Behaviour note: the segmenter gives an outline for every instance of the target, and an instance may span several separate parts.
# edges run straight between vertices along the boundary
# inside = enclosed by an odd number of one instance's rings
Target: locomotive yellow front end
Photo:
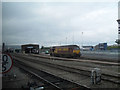
[[[73,52],[74,57],[80,57],[81,55],[80,48],[78,47],[74,47]]]

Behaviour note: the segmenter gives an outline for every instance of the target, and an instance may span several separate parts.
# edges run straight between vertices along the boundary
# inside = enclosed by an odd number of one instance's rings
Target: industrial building
[[[117,20],[118,24],[118,34],[120,34],[120,19]]]
[[[82,50],[85,51],[89,50],[92,51],[93,50],[93,46],[82,46]]]
[[[117,38],[116,43],[118,43],[119,46],[120,44],[120,19],[117,20],[118,24],[118,40]]]
[[[107,50],[107,43],[99,43],[99,44],[95,46],[95,50]]]
[[[33,53],[38,54],[39,52],[39,45],[37,44],[27,44],[25,45],[21,45],[21,49],[22,53]]]

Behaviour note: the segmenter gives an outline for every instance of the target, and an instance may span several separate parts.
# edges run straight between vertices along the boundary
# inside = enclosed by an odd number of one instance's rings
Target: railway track
[[[60,69],[68,72],[75,73],[83,75],[88,76],[90,77],[91,75],[91,71],[83,69],[80,69],[72,67],[61,65],[51,63],[42,61],[35,60],[26,58],[27,57],[21,57],[24,59],[34,63],[37,63],[47,66]],[[118,84],[120,84],[120,76],[118,75],[115,76],[107,74],[102,73],[102,80],[108,81],[111,82]]]
[[[70,73],[73,73],[86,76],[86,77],[90,77],[90,75],[91,71],[80,69],[75,68],[62,65],[57,65],[52,63],[41,61],[37,61],[39,60],[32,59],[22,56],[23,57],[20,56],[21,59],[25,59],[26,61],[30,61],[30,62],[44,65],[50,67],[59,69]],[[102,79],[103,81],[107,81],[115,84],[120,84],[119,79],[120,81],[120,77],[119,76],[115,76],[104,74],[102,74]]]
[[[90,62],[98,64],[111,65],[120,66],[120,64],[117,62],[103,61],[102,62],[99,60],[91,60],[87,58],[87,60],[84,58],[83,57],[81,61],[78,57],[78,59],[68,58],[54,57],[52,57],[48,55],[42,55],[38,54],[40,55],[34,54],[28,54],[31,56],[44,58],[51,59],[64,60],[68,61],[72,61],[85,62]],[[27,55],[27,54],[26,53],[26,55]]]
[[[91,90],[91,89],[80,85],[75,83],[71,81],[66,80],[55,76],[47,72],[43,71],[33,68],[22,62],[18,61],[15,60],[14,62],[16,66],[27,72],[41,80],[43,80],[41,81],[48,85],[51,85],[51,87],[47,89],[44,90]]]

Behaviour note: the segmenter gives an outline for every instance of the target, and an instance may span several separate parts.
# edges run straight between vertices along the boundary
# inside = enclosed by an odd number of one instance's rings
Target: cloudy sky
[[[109,44],[114,44],[116,39],[118,38],[118,25],[116,21],[118,18],[118,3],[116,2],[43,2],[14,2],[3,2],[2,5],[2,28],[3,32],[2,33],[3,41],[7,44],[18,45],[32,43],[36,43],[40,45],[49,46],[55,45],[76,44],[81,46],[82,45],[95,45],[99,43],[103,43],[106,42]]]

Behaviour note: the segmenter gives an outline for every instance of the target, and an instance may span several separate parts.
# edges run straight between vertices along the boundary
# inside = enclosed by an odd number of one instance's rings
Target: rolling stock
[[[81,55],[80,49],[79,46],[75,45],[66,45],[64,46],[55,46],[50,48],[50,55],[53,56],[66,57],[80,57]]]

